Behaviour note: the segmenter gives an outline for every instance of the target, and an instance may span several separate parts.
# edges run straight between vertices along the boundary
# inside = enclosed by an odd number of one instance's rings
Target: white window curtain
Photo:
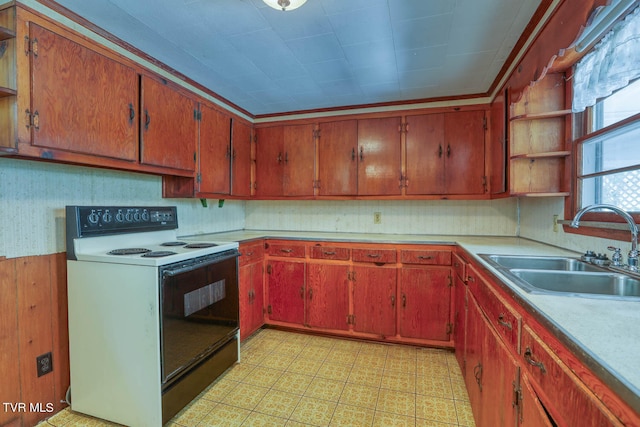
[[[585,56],[576,64],[573,79],[573,97],[572,108],[573,112],[581,112],[587,107],[595,105],[598,100],[608,96],[617,90],[626,86],[632,81],[640,77],[640,7],[638,7],[622,21],[618,22],[606,36],[596,45],[592,51]]]

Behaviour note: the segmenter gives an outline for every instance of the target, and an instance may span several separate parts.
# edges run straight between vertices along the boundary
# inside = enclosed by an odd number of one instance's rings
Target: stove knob
[[[131,211],[127,211],[127,213],[125,215],[125,220],[128,222],[132,222],[133,220],[133,213]]]
[[[150,218],[150,216],[149,212],[145,209],[143,211],[141,215],[142,220],[145,222],[149,222]]]
[[[108,211],[104,213],[102,217],[102,221],[105,223],[109,223],[112,221],[113,217],[113,215]]]
[[[89,222],[91,225],[95,225],[98,224],[100,218],[98,214],[94,211],[92,211],[87,218]]]
[[[133,214],[133,220],[136,222],[140,222],[141,216],[139,211],[137,209]]]
[[[124,222],[125,218],[125,216],[122,211],[123,210],[118,210],[118,211],[115,217],[117,223],[118,222]]]

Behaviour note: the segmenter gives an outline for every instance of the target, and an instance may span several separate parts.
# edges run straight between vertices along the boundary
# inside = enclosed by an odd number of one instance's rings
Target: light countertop
[[[463,248],[497,277],[501,279],[507,291],[549,329],[585,364],[635,410],[640,413],[640,299],[620,300],[561,296],[528,293],[513,283],[499,271],[479,258],[477,254],[498,254],[551,256],[558,255],[578,257],[578,253],[522,238],[512,237],[459,236],[447,235],[410,235],[388,234],[309,232],[242,230],[231,232],[199,235],[188,237],[206,240],[226,240],[242,242],[255,239],[272,238],[373,243],[435,244],[458,245]]]

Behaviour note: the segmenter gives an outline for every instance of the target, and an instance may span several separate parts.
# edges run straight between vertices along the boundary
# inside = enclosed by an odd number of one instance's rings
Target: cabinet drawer
[[[619,420],[586,387],[542,340],[526,324],[523,328],[521,364],[527,372],[529,376],[541,389],[540,397],[558,425],[578,425],[586,427],[607,426],[622,426]]]
[[[425,250],[401,250],[401,262],[404,264],[415,264],[438,265],[451,265],[451,251]]]
[[[350,256],[350,249],[345,247],[323,246],[312,246],[310,253],[310,257],[316,259],[341,260],[349,260]]]
[[[456,253],[452,253],[452,263],[453,269],[458,277],[465,282],[467,279],[466,274],[466,270],[467,262],[461,256]]]
[[[352,260],[355,262],[387,263],[396,263],[397,257],[396,250],[392,249],[359,249],[357,248],[352,250]]]
[[[263,258],[264,254],[264,245],[262,241],[256,242],[241,244],[239,246],[240,257],[239,258],[239,266],[247,265],[257,261]]]
[[[492,289],[492,285],[483,280],[474,270],[472,275],[473,268],[469,268],[469,273],[473,279],[469,284],[470,289],[490,322],[505,342],[516,354],[520,354],[520,342],[522,319],[520,315],[511,307],[496,293]]]
[[[283,257],[300,258],[304,258],[306,254],[305,247],[303,244],[297,243],[289,243],[283,242],[271,243],[267,242],[265,246],[268,255],[272,256]]]

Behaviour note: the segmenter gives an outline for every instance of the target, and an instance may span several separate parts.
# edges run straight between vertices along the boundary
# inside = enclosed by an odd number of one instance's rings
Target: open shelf
[[[5,27],[0,27],[0,41],[15,38],[15,31],[12,30]]]
[[[570,192],[557,192],[535,193],[531,192],[521,193],[516,193],[512,192],[511,194],[512,196],[521,197],[565,197],[570,195]]]
[[[569,151],[553,151],[555,152],[550,152],[530,153],[513,155],[509,158],[514,159],[518,159],[529,158],[533,159],[538,158],[550,158],[567,157],[572,153]]]
[[[515,116],[510,119],[512,121],[516,121],[533,120],[550,118],[563,117],[573,112],[569,109],[566,110],[552,111],[541,113],[535,113],[523,114]]]
[[[13,89],[2,87],[0,87],[0,98],[2,98],[10,96],[15,96],[17,93],[17,91]]]

